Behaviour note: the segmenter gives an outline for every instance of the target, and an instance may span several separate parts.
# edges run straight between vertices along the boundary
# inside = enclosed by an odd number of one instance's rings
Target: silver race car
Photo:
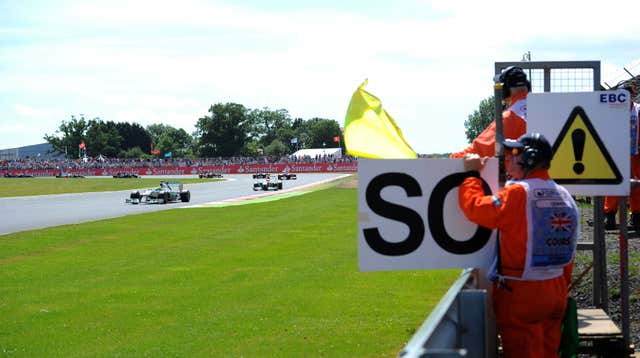
[[[266,177],[262,180],[258,180],[254,181],[253,186],[254,191],[262,190],[266,191],[273,190],[277,191],[278,190],[282,190],[283,186],[282,185],[282,181],[279,179],[275,179],[271,174],[266,174]]]
[[[152,188],[141,191],[136,191],[131,193],[129,198],[125,200],[127,203],[136,204],[144,203],[155,204],[165,204],[171,202],[177,202],[178,200],[182,202],[190,202],[190,191],[184,189],[182,184],[179,182],[173,182],[161,181],[160,186],[155,188]]]

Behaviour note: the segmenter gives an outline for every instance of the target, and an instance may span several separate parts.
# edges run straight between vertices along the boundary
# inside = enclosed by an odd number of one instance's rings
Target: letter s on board
[[[409,234],[403,241],[397,242],[390,242],[385,240],[380,234],[378,228],[368,228],[363,230],[364,237],[369,246],[375,251],[383,255],[390,256],[399,256],[406,255],[416,250],[423,241],[425,232],[425,226],[423,220],[417,212],[409,208],[386,201],[380,196],[381,192],[385,187],[392,186],[398,186],[404,189],[408,197],[422,196],[422,191],[420,185],[414,178],[407,174],[403,173],[392,172],[378,175],[371,180],[366,189],[366,201],[371,210],[380,216],[406,224],[409,228]]]

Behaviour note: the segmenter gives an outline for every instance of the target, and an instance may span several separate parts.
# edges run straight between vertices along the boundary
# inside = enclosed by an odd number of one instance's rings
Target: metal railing
[[[420,357],[496,357],[497,348],[494,325],[489,318],[489,305],[487,290],[480,287],[485,286],[478,270],[470,269],[465,269],[443,297],[419,329],[398,355],[403,358]]]

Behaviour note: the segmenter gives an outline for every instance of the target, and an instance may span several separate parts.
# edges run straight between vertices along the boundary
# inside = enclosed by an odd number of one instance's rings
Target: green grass
[[[54,194],[87,192],[110,191],[125,190],[152,187],[158,186],[161,180],[179,181],[184,184],[220,181],[220,179],[170,179],[158,177],[154,178],[149,177],[124,179],[106,178],[66,178],[44,177],[37,177],[35,178],[0,178],[0,197],[7,197]]]
[[[221,208],[179,209],[0,236],[0,356],[42,356],[77,357],[96,356],[309,357],[391,357],[396,355],[459,274],[459,270],[375,272],[357,272],[357,190],[333,188],[271,202]]]

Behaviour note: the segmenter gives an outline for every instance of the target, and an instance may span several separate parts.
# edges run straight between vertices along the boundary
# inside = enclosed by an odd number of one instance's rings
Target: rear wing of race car
[[[181,192],[183,191],[183,185],[181,182],[177,182],[173,181],[175,182],[165,182],[165,186],[166,184],[172,191]]]

